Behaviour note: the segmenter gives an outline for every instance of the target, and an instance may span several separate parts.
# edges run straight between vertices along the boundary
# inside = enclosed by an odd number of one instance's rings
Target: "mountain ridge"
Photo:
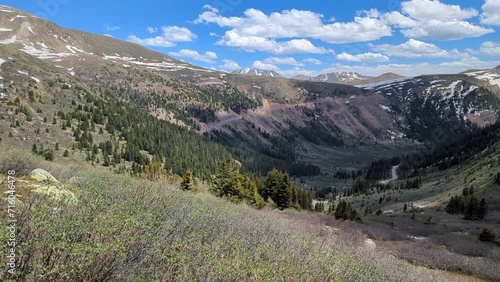
[[[254,68],[241,68],[243,69],[238,69],[231,72],[231,73],[236,74],[240,74],[257,76],[272,77],[277,77],[279,78],[284,76],[275,71],[271,70],[265,70]]]
[[[329,73],[321,74],[315,77],[313,77],[302,75],[298,75],[291,78],[291,79],[312,81],[321,82],[337,83],[351,85],[355,85],[372,83],[379,82],[396,79],[403,78],[403,76],[393,73],[389,72],[376,77],[367,76],[354,72],[333,72]]]

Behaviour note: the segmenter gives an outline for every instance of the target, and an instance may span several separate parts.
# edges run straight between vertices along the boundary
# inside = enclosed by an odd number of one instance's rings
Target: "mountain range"
[[[232,73],[237,74],[241,74],[258,76],[275,77],[283,77],[282,75],[275,71],[269,70],[264,70],[253,68],[242,68],[244,69],[239,69],[232,71]]]
[[[499,89],[496,84],[497,70],[484,70],[469,73],[405,78],[393,73],[384,74],[378,77],[369,77],[354,73],[344,72],[324,74],[314,78],[298,77],[289,80],[275,73],[248,68],[229,74],[195,66],[134,44],[103,36],[63,28],[53,23],[12,8],[5,8],[11,12],[0,12],[0,57],[4,62],[1,68],[5,99],[21,96],[32,89],[56,96],[60,94],[51,90],[47,83],[59,80],[71,85],[80,84],[84,87],[100,89],[144,109],[160,119],[195,130],[228,145],[244,144],[243,147],[280,159],[296,160],[312,155],[304,153],[307,146],[316,151],[325,146],[340,146],[414,140],[426,141],[431,134],[425,129],[440,124],[452,135],[470,131],[475,126],[489,124],[495,120]],[[428,108],[429,112],[422,113],[422,104]]]
[[[325,82],[352,85],[366,84],[371,83],[387,81],[402,78],[404,77],[393,73],[386,73],[381,75],[377,77],[364,76],[355,72],[333,72],[319,75],[315,77],[311,77],[303,75],[299,75],[292,77],[292,79],[301,80],[313,81],[318,82]]]

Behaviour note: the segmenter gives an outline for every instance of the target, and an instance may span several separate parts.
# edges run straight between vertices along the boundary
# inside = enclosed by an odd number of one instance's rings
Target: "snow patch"
[[[28,73],[20,70],[17,71],[19,74],[28,75]]]
[[[450,84],[450,86],[448,87],[451,94],[453,94],[458,84],[462,82],[461,80],[457,80]]]
[[[0,68],[1,66],[5,61],[4,59],[0,58]],[[1,78],[0,77],[0,79],[1,79]]]
[[[88,53],[83,50],[71,45],[66,45],[65,47],[71,52],[74,54],[80,53],[92,55],[92,53]]]
[[[30,25],[28,28],[31,33],[36,34],[32,29]]]
[[[29,46],[24,44],[24,47],[20,50],[30,55],[32,55],[40,59],[53,59],[72,56],[75,54],[69,53],[58,53],[52,52],[52,50],[45,48],[38,49],[32,46]]]
[[[4,28],[0,27],[0,32],[8,32],[12,31],[12,29]]]
[[[491,72],[485,71],[478,71],[474,72],[470,72],[465,74],[487,82],[492,85],[498,85],[496,86],[500,87],[500,73]]]
[[[49,49],[43,42],[38,42],[36,43],[42,47],[42,48]]]
[[[392,110],[390,109],[391,108],[383,105],[380,105],[381,108],[388,112],[392,112]]]
[[[13,13],[13,11],[1,8],[0,7],[0,12]]]
[[[3,40],[0,40],[0,44],[4,44],[4,45],[8,44],[12,44],[16,42],[17,40],[17,38],[15,34],[12,38]]]
[[[26,18],[26,16],[16,15],[18,16],[16,16],[9,21],[12,22],[16,19],[19,18]]]
[[[40,79],[37,78],[33,76],[31,76],[31,80],[32,79],[38,83],[40,83]]]
[[[445,80],[432,80],[434,81],[430,81],[431,86],[432,85],[435,84],[439,82],[443,82]]]

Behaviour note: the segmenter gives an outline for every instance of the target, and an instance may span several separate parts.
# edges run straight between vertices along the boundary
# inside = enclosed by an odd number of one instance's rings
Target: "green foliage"
[[[292,188],[290,180],[289,175],[281,172],[275,169],[274,169],[268,173],[264,181],[261,193],[264,198],[271,198],[276,204],[280,209],[285,209],[289,207],[291,202],[292,196]]]
[[[372,163],[368,169],[366,176],[366,179],[373,180],[379,180],[388,179],[392,177],[392,167],[397,165],[401,163],[401,162],[400,158],[396,157],[388,159],[383,159],[376,161],[372,162]]]
[[[494,227],[490,226],[486,226],[482,228],[480,233],[478,236],[479,240],[487,242],[491,242],[495,241],[496,237],[496,235]]]
[[[356,210],[352,207],[351,203],[349,203],[344,200],[340,200],[340,201],[337,206],[334,214],[336,219],[348,220],[357,221],[361,221],[361,219],[358,214]],[[378,216],[378,211],[377,214]]]
[[[452,196],[445,210],[448,214],[464,214],[464,219],[471,220],[482,220],[487,214],[488,210],[488,206],[484,198],[479,201],[475,195],[473,187],[465,187],[462,191],[461,195]]]
[[[317,202],[314,207],[315,212],[318,212],[323,213],[325,210],[325,204],[322,202]]]
[[[197,191],[196,186],[193,179],[193,175],[191,170],[189,168],[185,173],[182,181],[180,185],[180,187],[182,190],[189,191]]]
[[[266,199],[270,199],[281,209],[285,209],[291,207],[298,209],[311,209],[312,196],[310,192],[306,192],[302,189],[292,184],[288,175],[275,169],[269,172],[266,178],[262,182],[259,178],[253,179],[247,174],[240,172],[241,167],[241,163],[235,160],[229,155],[224,162],[220,164],[214,179],[211,190],[216,196],[226,198],[234,202],[245,201],[259,208],[265,207]]]
[[[230,154],[225,160],[225,161],[220,164],[211,189],[214,194],[219,197],[227,198],[232,201],[236,202],[245,201],[252,205],[256,206],[258,208],[265,206],[265,202],[258,192],[258,188],[256,184],[249,175],[240,172],[241,163],[233,159]]]
[[[166,173],[162,167],[161,163],[154,161],[148,164],[144,169],[143,178],[153,181],[156,181],[166,176]],[[106,158],[104,161],[106,162]],[[108,154],[104,155],[107,156],[107,155]],[[109,163],[109,158],[108,161]]]
[[[181,192],[173,186],[131,178],[127,176],[84,171],[70,183],[65,183],[79,197],[78,205],[66,205],[62,203],[59,210],[54,210],[54,205],[44,197],[31,195],[18,204],[18,231],[15,238],[21,243],[17,247],[19,261],[24,262],[16,266],[16,274],[12,277],[5,271],[0,273],[1,281],[200,281],[382,281],[381,275],[370,261],[352,252],[344,243],[324,242],[308,232],[297,222],[287,219],[276,213],[259,211],[249,207],[233,205],[207,194],[193,195]],[[0,240],[7,241],[8,232],[0,232]],[[0,244],[0,252],[7,253],[7,244]]]

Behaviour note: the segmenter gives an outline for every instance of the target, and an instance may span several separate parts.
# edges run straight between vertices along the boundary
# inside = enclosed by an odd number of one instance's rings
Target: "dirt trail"
[[[388,184],[390,182],[398,179],[397,172],[397,168],[398,170],[399,165],[395,166],[392,167],[391,175],[391,179],[383,180],[379,181],[380,184]]]

